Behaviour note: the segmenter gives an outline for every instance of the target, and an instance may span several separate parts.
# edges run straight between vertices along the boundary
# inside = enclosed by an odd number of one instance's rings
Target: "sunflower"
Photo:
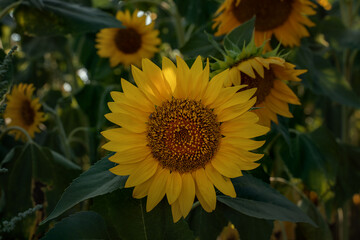
[[[132,66],[132,73],[138,88],[123,79],[121,80],[123,93],[112,91],[111,95],[114,101],[109,103],[109,107],[112,112],[104,116],[110,121],[122,127],[108,130],[102,132],[103,136],[110,140],[103,148],[116,153],[108,159],[119,164],[109,170],[116,175],[129,175],[125,187],[135,187],[133,191],[133,197],[140,198],[147,196],[146,210],[150,211],[166,196],[168,201],[171,206],[174,223],[182,217],[186,217],[191,209],[196,196],[203,208],[209,212],[214,211],[216,204],[216,195],[214,186],[223,193],[232,197],[237,196],[230,178],[242,176],[242,170],[248,170],[256,168],[260,163],[254,163],[264,155],[249,152],[263,145],[264,141],[255,141],[250,138],[265,134],[269,129],[256,123],[258,119],[257,115],[248,111],[256,103],[256,98],[251,98],[257,89],[249,89],[236,94],[244,86],[222,87],[228,75],[228,69],[213,77],[209,83],[209,64],[203,69],[201,58],[197,58],[190,69],[181,58],[177,57],[177,66],[167,58],[163,58],[161,69],[147,59],[142,60],[142,70]]]
[[[242,85],[247,85],[247,87],[241,89],[240,91],[244,91],[253,88],[257,88],[254,96],[258,97],[254,106],[258,109],[252,110],[258,115],[260,119],[259,123],[265,126],[270,126],[271,121],[278,123],[277,114],[290,118],[294,117],[289,110],[288,103],[299,105],[301,104],[299,100],[292,90],[287,86],[286,81],[301,81],[298,76],[308,71],[295,69],[295,65],[287,62],[282,58],[278,57],[270,57],[266,58],[262,57],[253,57],[255,58],[246,59],[238,63],[230,68],[229,75],[230,77],[224,82],[224,86],[226,87]]]
[[[255,16],[256,16],[255,27],[255,42],[257,46],[260,46],[265,40],[270,39],[273,34],[285,46],[289,46],[291,47],[300,45],[300,39],[303,37],[310,36],[305,26],[309,27],[314,26],[314,23],[308,19],[307,15],[312,15],[316,13],[313,8],[317,6],[309,0],[226,0],[219,8],[216,13],[217,16],[214,20],[213,28],[218,27],[217,32],[214,34],[217,36],[229,33],[233,29]],[[269,45],[267,47],[269,50]]]
[[[238,231],[233,224],[229,222],[229,224],[225,227],[223,229],[221,233],[217,238],[217,240],[240,240],[239,232]]]
[[[132,16],[127,9],[125,12],[117,11],[116,18],[123,23],[122,24],[126,28],[111,28],[103,29],[97,34],[96,38],[98,53],[99,56],[110,59],[110,65],[113,67],[121,63],[128,67],[131,64],[140,65],[142,58],[152,58],[159,50],[156,46],[162,42],[158,37],[159,31],[154,29],[154,21],[146,26],[146,16],[144,15],[138,18],[138,10],[135,10]]]
[[[39,124],[45,120],[44,112],[39,111],[41,105],[39,102],[39,98],[32,99],[32,96],[35,89],[33,84],[24,84],[20,83],[20,84],[13,87],[11,93],[7,97],[7,105],[4,114],[4,119],[10,119],[10,123],[6,126],[18,126],[22,128],[27,131],[33,139],[35,132],[40,132],[40,129],[38,128]],[[13,131],[16,139],[24,138],[23,134],[19,131]]]

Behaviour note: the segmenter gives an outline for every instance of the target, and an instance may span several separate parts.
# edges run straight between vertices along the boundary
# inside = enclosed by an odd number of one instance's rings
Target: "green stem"
[[[170,7],[169,11],[172,16],[174,20],[175,29],[178,41],[178,47],[181,48],[185,43],[185,34],[184,29],[182,25],[182,20],[180,14],[179,14],[177,6],[173,0],[169,0],[169,3]]]
[[[2,134],[0,136],[0,141],[9,131],[16,130],[21,131],[26,137],[27,138],[27,142],[32,143],[33,143],[33,141],[31,137],[28,132],[24,129],[18,126],[13,126],[6,128]]]
[[[13,3],[4,8],[0,13],[0,19],[1,19],[8,14],[9,11],[14,8],[21,4],[23,0],[19,0],[19,1]]]
[[[68,136],[67,141],[70,142],[74,135],[77,133],[82,131],[87,132],[89,130],[88,127],[78,127],[74,129],[73,129]]]
[[[58,126],[59,134],[63,144],[65,155],[70,161],[71,158],[71,151],[69,146],[64,128],[60,118],[56,112],[50,107],[44,103],[43,104],[44,110],[49,112],[54,116],[57,126]]]

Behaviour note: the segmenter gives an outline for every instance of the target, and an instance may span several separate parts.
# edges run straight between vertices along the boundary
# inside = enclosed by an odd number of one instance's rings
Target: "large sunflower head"
[[[305,26],[309,27],[314,26],[314,23],[309,20],[307,15],[312,15],[316,13],[313,9],[316,5],[309,0],[225,0],[225,2],[221,5],[217,11],[217,16],[214,20],[213,28],[218,27],[217,31],[215,35],[219,36],[228,33],[236,27],[256,16],[255,27],[255,42],[258,47],[266,40],[269,39],[274,35],[284,46],[289,46],[291,47],[300,45],[300,39],[303,37],[310,36]]]
[[[249,151],[259,148],[264,142],[251,140],[251,138],[265,134],[269,129],[257,124],[258,116],[248,110],[256,103],[256,98],[251,98],[257,89],[250,89],[237,93],[243,86],[222,87],[228,75],[228,69],[209,80],[209,63],[203,70],[202,59],[198,57],[190,69],[181,58],[177,58],[177,66],[167,58],[163,58],[161,69],[147,59],[142,60],[142,70],[132,67],[132,73],[137,87],[122,79],[123,92],[111,92],[114,102],[109,102],[109,107],[112,112],[106,115],[106,119],[122,127],[108,130],[101,132],[109,141],[102,148],[117,152],[108,159],[119,164],[109,171],[117,175],[129,175],[125,187],[135,187],[132,194],[136,198],[147,197],[146,211],[152,210],[161,200],[166,195],[172,210],[174,222],[178,221],[182,216],[186,217],[191,209],[196,196],[205,210],[210,212],[216,208],[216,195],[214,186],[223,193],[232,197],[237,196],[230,178],[242,176],[242,170],[248,170],[256,168],[259,164],[255,162],[261,158],[263,154],[256,154]]]
[[[256,100],[254,112],[259,116],[259,124],[270,127],[271,121],[278,124],[277,114],[290,118],[293,116],[289,110],[288,103],[300,105],[300,101],[290,88],[285,84],[289,81],[300,81],[299,75],[308,71],[296,69],[294,65],[285,61],[282,55],[278,52],[278,48],[267,53],[263,53],[263,47],[256,48],[253,40],[241,50],[229,52],[224,61],[219,60],[211,65],[215,74],[229,68],[229,77],[224,82],[224,87],[248,85],[238,91],[240,92],[250,89],[256,88],[255,96]]]
[[[116,18],[123,23],[121,24],[126,28],[111,28],[103,29],[97,34],[96,38],[98,53],[99,56],[110,59],[110,65],[113,67],[121,63],[127,66],[134,64],[139,66],[142,58],[152,58],[159,49],[156,47],[162,42],[158,37],[159,31],[154,29],[154,21],[147,25],[145,15],[138,17],[138,10],[135,10],[132,15],[127,9],[125,12],[117,11]]]
[[[33,84],[24,84],[20,83],[19,85],[15,85],[12,89],[10,94],[7,95],[7,105],[4,114],[8,126],[18,126],[22,128],[27,131],[33,139],[35,132],[40,132],[40,130],[37,126],[45,120],[44,112],[39,111],[41,105],[39,102],[39,98],[34,98],[34,100],[32,96],[35,89]],[[13,131],[16,139],[24,138],[23,134],[19,131]]]

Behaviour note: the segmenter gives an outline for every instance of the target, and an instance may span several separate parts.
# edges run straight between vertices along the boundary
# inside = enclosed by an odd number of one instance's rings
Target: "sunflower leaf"
[[[114,17],[107,13],[97,9],[57,0],[43,0],[43,5],[41,10],[33,5],[25,2],[15,9],[14,14],[18,27],[24,32],[31,35],[47,36],[50,35],[64,35],[69,33],[76,34],[87,32],[95,32],[103,28],[123,28],[122,24]]]
[[[80,212],[72,215],[64,219],[60,222],[55,225],[45,236],[42,240],[51,239],[109,239],[108,233],[104,219],[98,214],[94,212],[90,211]]]
[[[242,49],[244,45],[247,45],[251,41],[255,25],[255,17],[253,17],[253,18],[242,24],[238,27],[233,30],[228,34],[225,36],[224,41],[224,46],[226,51],[234,50],[239,53],[240,49]]]
[[[269,185],[249,175],[245,175],[238,178],[232,179],[235,188],[237,193],[237,197],[233,198],[226,196],[217,196],[218,200],[224,204],[243,214],[257,218],[271,220],[277,220],[295,222],[301,222],[308,223],[316,227],[316,224],[304,212]]]
[[[127,177],[114,175],[109,170],[110,168],[115,166],[115,164],[109,161],[107,156],[99,161],[95,164],[88,170],[75,179],[65,191],[57,204],[55,208],[48,217],[41,223],[43,224],[59,216],[66,211],[80,202],[90,198],[112,192],[117,189],[122,188],[125,184]]]

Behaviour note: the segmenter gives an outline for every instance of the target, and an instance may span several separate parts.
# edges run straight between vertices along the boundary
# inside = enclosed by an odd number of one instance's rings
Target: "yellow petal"
[[[180,194],[182,185],[182,180],[181,175],[177,172],[173,171],[170,175],[166,186],[166,193],[168,201],[170,205],[174,203],[178,198]]]
[[[165,195],[166,187],[166,183],[169,176],[170,172],[169,170],[161,167],[159,167],[159,169],[156,173],[154,177],[153,181],[149,189],[147,200],[146,209],[147,212],[151,211],[162,199]]]
[[[212,166],[220,173],[224,176],[231,178],[242,176],[242,173],[239,167],[232,161],[228,160],[228,156],[225,154],[219,151],[216,155],[211,162]]]
[[[134,147],[134,148],[123,150],[125,151],[118,152],[113,155],[110,157],[109,158],[110,161],[121,164],[130,164],[142,161],[143,160],[148,156],[151,154],[150,149],[149,149],[146,147]]]
[[[137,168],[138,168],[139,164],[120,164],[108,170],[111,172],[116,175],[124,176],[132,174]]]
[[[150,178],[144,182],[138,185],[134,188],[132,196],[135,198],[140,199],[146,196],[147,196],[148,192],[154,178],[155,177],[152,177]]]
[[[245,60],[245,61],[242,62],[238,64],[237,68],[242,72],[251,77],[252,78],[256,78],[255,74],[251,65],[250,62],[249,62]]]
[[[266,142],[264,141],[255,141],[247,138],[235,136],[226,136],[226,137],[221,139],[222,142],[231,144],[232,145],[245,150],[252,150],[257,149],[262,146]],[[237,135],[241,136],[241,132]]]
[[[253,89],[248,89],[237,93],[228,101],[223,103],[222,105],[215,109],[214,113],[216,114],[227,108],[240,104],[242,104],[246,102],[254,95],[257,90],[256,88],[251,88]]]
[[[235,94],[241,89],[247,86],[245,85],[238,85],[240,86],[235,86],[223,88],[220,92],[219,96],[218,97],[210,107],[215,109],[231,99],[234,95]]]
[[[292,113],[289,111],[289,107],[287,103],[285,103],[280,100],[276,98],[271,95],[268,95],[265,100],[264,105],[270,109],[272,111],[276,113],[286,117],[291,118],[293,117]]]
[[[262,77],[260,78],[264,78],[264,69],[263,65],[258,62],[258,61],[254,59],[250,59],[248,60],[251,65],[253,69],[255,69],[257,73]]]
[[[154,175],[158,167],[158,161],[154,160],[152,156],[148,156],[147,158],[140,163],[138,165],[137,169],[131,174],[130,175],[126,182],[125,187],[127,188],[135,186],[144,182]]]
[[[181,192],[178,199],[181,211],[183,216],[186,217],[190,211],[192,207],[195,197],[195,184],[192,175],[189,173],[186,173],[182,174],[182,187]]]
[[[225,122],[233,119],[243,114],[248,111],[249,111],[250,108],[253,107],[256,102],[256,97],[254,97],[247,102],[242,104],[239,104],[225,109],[216,115],[218,115],[218,121],[223,122]]]
[[[216,99],[221,91],[224,81],[227,77],[229,72],[229,70],[226,70],[222,72],[213,77],[208,85],[208,86],[205,92],[202,101],[203,99],[203,104],[206,106],[212,104]]]
[[[149,101],[139,89],[127,81],[123,79],[121,79],[121,83],[125,96],[131,101],[140,102],[143,106],[146,109],[152,109],[154,108],[153,104]]]
[[[211,164],[207,164],[206,168],[205,166],[205,171],[207,175],[210,180],[215,186],[216,188],[226,195],[227,195],[234,198],[236,197],[236,193],[233,185],[230,179],[221,175]]]
[[[195,176],[196,189],[198,189],[198,191],[197,191],[203,198],[204,199],[211,210],[215,210],[216,204],[216,195],[215,190],[212,183],[207,176],[204,169],[200,168],[196,170],[194,174]]]
[[[165,57],[163,57],[162,62],[162,71],[166,81],[167,81],[171,88],[171,89],[173,93],[176,87],[176,67],[174,63],[169,59]]]
[[[182,216],[182,211],[181,213],[179,201],[175,201],[171,206],[172,214],[173,218],[173,222],[175,223],[179,221],[180,220]]]
[[[142,133],[146,131],[147,127],[147,125],[143,122],[129,115],[121,113],[109,113],[104,116],[110,121],[132,132],[137,133]]]

